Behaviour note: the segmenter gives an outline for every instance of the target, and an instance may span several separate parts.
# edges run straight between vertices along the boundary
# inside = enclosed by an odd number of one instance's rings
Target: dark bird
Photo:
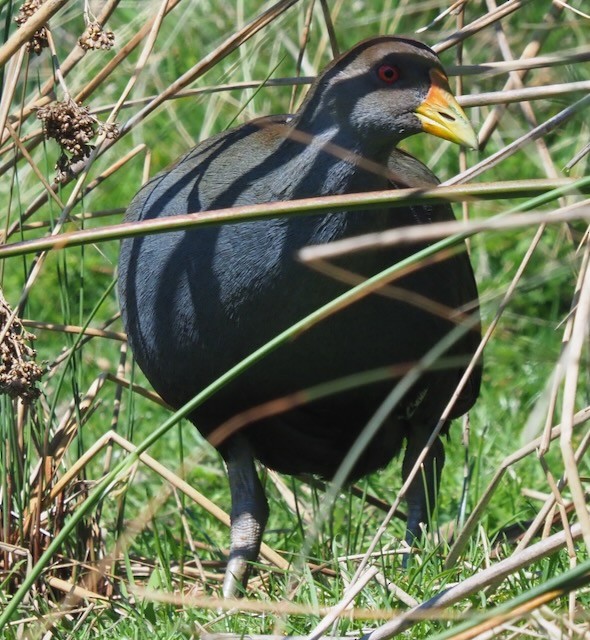
[[[131,222],[236,206],[330,195],[438,184],[436,178],[421,162],[395,148],[402,139],[422,131],[470,147],[477,147],[476,135],[449,88],[447,77],[436,54],[424,44],[399,37],[379,37],[361,43],[331,63],[316,79],[297,113],[261,118],[207,139],[145,185],[130,204],[125,220]],[[305,267],[296,257],[301,248],[395,227],[455,219],[450,205],[440,204],[288,216],[131,238],[122,242],[119,266],[119,294],[124,323],[135,359],[157,392],[174,408],[181,407],[215,379],[280,332],[345,291],[349,286]],[[465,246],[456,252],[406,274],[394,283],[396,293],[376,292],[328,317],[261,360],[196,409],[189,417],[205,437],[234,415],[260,404],[321,383],[383,367],[415,364],[459,323],[471,325],[445,352],[445,361],[423,373],[408,390],[356,461],[349,482],[385,466],[407,442],[402,475],[408,474],[441,416],[479,343],[477,289]],[[286,474],[310,473],[331,479],[367,423],[400,378],[362,385],[255,421],[217,446],[227,465],[232,502],[230,555],[223,589],[225,597],[233,595],[246,583],[249,562],[256,560],[269,511],[253,460]],[[444,461],[443,445],[438,439],[424,462],[424,478],[419,474],[406,495],[408,541],[418,535],[434,502]],[[374,275],[426,245],[378,249],[339,259],[337,265],[364,277]],[[478,364],[454,405],[448,420],[468,412],[478,396],[482,369]]]

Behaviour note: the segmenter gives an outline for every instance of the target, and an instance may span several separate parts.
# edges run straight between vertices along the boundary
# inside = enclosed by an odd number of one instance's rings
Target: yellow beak
[[[424,131],[433,135],[470,148],[477,149],[478,145],[477,135],[464,112],[459,105],[450,90],[446,76],[437,69],[433,69],[430,73],[432,83],[429,91],[423,103],[416,109],[415,113],[420,120]]]

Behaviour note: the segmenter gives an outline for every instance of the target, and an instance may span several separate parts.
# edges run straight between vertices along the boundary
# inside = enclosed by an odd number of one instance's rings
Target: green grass
[[[385,514],[367,500],[343,490],[313,537],[326,497],[322,491],[296,479],[282,478],[297,498],[298,512],[292,512],[270,476],[263,472],[271,513],[264,541],[291,562],[289,573],[262,570],[263,581],[254,578],[242,610],[219,614],[216,604],[181,604],[178,598],[196,584],[200,595],[218,596],[229,532],[212,516],[140,463],[83,518],[42,573],[0,637],[42,637],[48,629],[55,638],[188,638],[207,632],[307,634],[322,620],[317,609],[338,603]],[[480,499],[503,459],[543,431],[547,411],[543,409],[551,376],[562,349],[564,322],[570,311],[583,251],[575,252],[586,227],[581,223],[547,229],[486,350],[484,382],[480,399],[470,415],[469,445],[464,447],[461,420],[451,430],[434,529],[460,528]],[[102,337],[80,342],[75,334],[35,329],[39,362],[53,363],[66,348],[78,347],[41,385],[42,395],[20,422],[16,404],[0,396],[1,472],[0,613],[50,540],[23,520],[36,491],[47,492],[110,427],[137,446],[170,417],[169,411],[107,379],[87,410],[81,400],[102,373],[118,374],[121,342]],[[446,570],[448,543],[430,536],[405,571],[399,554],[385,553],[403,538],[404,523],[394,518],[378,544],[380,572],[420,603],[495,562],[496,535],[507,527],[533,519],[542,503],[523,490],[551,491],[538,457],[532,454],[508,470],[457,564]],[[150,152],[149,175],[163,169],[198,141],[258,115],[288,112],[293,90],[287,86],[199,95],[166,102],[95,161],[87,183],[140,143]],[[37,322],[102,327],[119,309],[112,289],[119,244],[113,241],[49,253],[19,315]],[[249,0],[229,4],[184,1],[167,17],[130,98],[156,95],[263,8]],[[246,80],[294,76],[307,4],[298,4],[193,83],[200,87]],[[180,422],[154,443],[147,452],[227,512],[231,506],[222,460],[188,422]],[[433,21],[447,2],[372,2],[330,3],[341,50],[364,38],[392,31],[408,34]],[[537,229],[480,234],[470,242],[480,292],[484,324],[487,328]],[[551,54],[586,44],[587,20],[566,9],[553,28],[544,26],[550,2],[530,2],[501,22],[515,58],[536,32],[547,36],[540,53]],[[107,24],[118,40],[114,51],[89,52],[65,80],[73,96],[102,69],[160,5],[127,1],[120,4]],[[506,602],[570,568],[566,550],[515,573],[490,593],[480,592],[450,609],[456,617]],[[129,456],[115,445],[110,463],[106,449],[98,453],[51,503],[42,529],[55,536],[79,511],[83,499],[105,472]],[[355,616],[341,618],[333,631],[336,636],[373,627],[407,609],[379,580],[371,580],[354,600]],[[73,214],[125,207],[141,185],[145,150],[74,206]],[[11,226],[44,189],[26,161],[18,158],[15,167],[4,170],[0,188],[3,205],[0,229]],[[584,113],[543,138],[557,173],[590,138]],[[404,147],[426,162],[444,181],[459,172],[459,150],[425,135],[404,142]],[[9,112],[15,116],[52,74],[51,57],[46,49],[39,58],[26,56]],[[532,143],[475,180],[494,181],[545,177],[545,169]],[[468,166],[492,154],[533,127],[513,103],[483,152],[467,152]],[[84,26],[80,4],[70,3],[50,23],[62,65]],[[84,103],[96,109],[116,101],[139,60],[141,44]],[[313,74],[331,59],[324,19],[318,2],[300,75]],[[35,257],[21,256],[0,263],[0,285],[9,304],[17,305]],[[399,460],[359,483],[361,490],[391,505],[401,485]],[[462,62],[472,64],[503,59],[493,26],[466,40]],[[532,70],[524,83],[529,86],[590,79],[587,63]],[[74,429],[60,464],[42,457],[43,442],[51,442],[71,404]],[[52,139],[32,149],[33,160],[50,183],[59,150]],[[53,579],[67,580],[106,596],[107,600],[66,601]],[[465,77],[465,92],[474,94],[503,88],[507,75]],[[571,95],[532,103],[537,120],[542,123],[580,96]],[[96,585],[87,581],[87,568],[112,553],[125,531],[131,534]],[[519,201],[496,201],[470,204],[470,216],[484,218],[508,209]],[[456,29],[455,16],[449,16],[422,35],[427,43],[434,44]],[[411,638],[426,638],[453,626],[433,619],[415,625]],[[51,200],[26,222],[56,222],[62,209]],[[557,442],[543,460],[556,479],[565,471]],[[578,410],[589,405],[586,352],[578,382]],[[128,353],[123,377],[150,388]],[[567,619],[568,602],[565,596],[550,605],[558,627]],[[84,228],[102,227],[122,220],[116,215],[84,221]],[[28,118],[18,132],[21,140],[40,129],[39,120]],[[492,107],[479,107],[468,112],[477,129]],[[481,3],[467,4],[466,23],[486,13]],[[18,6],[2,3],[0,24],[8,25]],[[8,242],[43,236],[45,228],[14,234]],[[579,612],[588,607],[588,592],[582,589],[575,594]],[[144,588],[178,600],[163,602],[135,590]],[[587,175],[587,157],[570,172],[573,177]],[[444,65],[456,64],[456,48],[441,54]],[[498,550],[500,559],[511,555],[515,544],[506,541]],[[265,613],[246,611],[249,601],[269,605]],[[300,606],[299,613],[270,609],[272,604]],[[41,461],[52,471],[48,478],[33,473]],[[117,118],[123,124],[139,107],[125,108]],[[73,191],[70,183],[57,192],[64,204]],[[581,562],[589,557],[582,541],[575,547]],[[530,617],[520,623],[523,631],[537,628]],[[560,422],[561,389],[552,423]],[[15,157],[12,151],[3,152],[0,167]],[[587,459],[578,465],[581,476],[589,475]],[[586,429],[583,424],[573,438],[576,446]],[[201,580],[197,563],[201,561],[206,580]],[[81,228],[79,223],[68,222],[65,229]],[[119,320],[107,329],[122,331]],[[582,0],[570,4],[584,11]],[[296,89],[297,104],[305,89]],[[64,97],[56,82],[57,99]]]

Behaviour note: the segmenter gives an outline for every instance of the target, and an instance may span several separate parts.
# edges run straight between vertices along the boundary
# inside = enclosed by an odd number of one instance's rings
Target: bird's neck
[[[376,139],[361,133],[347,123],[340,122],[334,106],[321,97],[326,93],[320,91],[308,97],[298,112],[287,124],[287,137],[294,153],[300,155],[304,164],[312,162],[319,169],[319,173],[330,171],[337,183],[346,184],[346,188],[339,188],[333,183],[326,189],[326,193],[333,193],[372,190],[386,188],[390,177],[387,167],[389,157],[399,141],[395,136],[380,136]],[[328,179],[327,183],[334,182]]]

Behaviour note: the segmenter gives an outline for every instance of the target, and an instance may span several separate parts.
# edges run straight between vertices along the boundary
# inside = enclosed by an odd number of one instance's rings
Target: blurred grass
[[[482,397],[470,415],[469,476],[466,499],[469,514],[504,457],[540,431],[542,422],[523,431],[560,355],[564,319],[569,312],[580,261],[574,250],[585,229],[579,224],[548,229],[486,352]],[[111,599],[90,609],[85,603],[50,627],[55,637],[190,637],[203,626],[216,631],[270,633],[277,627],[291,634],[309,632],[321,618],[313,615],[284,616],[237,613],[218,616],[216,610],[157,603],[131,594],[134,584],[172,593],[200,583],[193,558],[202,557],[204,571],[220,574],[229,534],[218,522],[180,494],[168,497],[125,548],[115,576],[98,585]],[[355,561],[341,558],[366,550],[383,517],[382,511],[349,494],[340,498],[303,559],[298,558],[310,527],[290,510],[269,477],[265,478],[271,511],[265,542],[295,561],[292,575],[271,574],[266,583],[251,587],[251,598],[292,601],[313,606],[337,603],[356,567]],[[3,443],[2,542],[18,545],[36,559],[41,538],[18,536],[19,518],[35,494],[27,480],[39,462],[43,440],[50,439],[71,400],[79,399],[73,415],[82,413],[78,402],[99,374],[118,370],[120,342],[96,338],[87,342],[43,384],[43,397],[20,424],[14,403],[0,397],[0,427]],[[291,87],[270,87],[259,90],[238,90],[168,101],[114,145],[91,169],[90,180],[139,143],[149,150],[149,175],[161,170],[201,139],[258,115],[287,112],[292,97]],[[489,560],[493,537],[506,526],[533,518],[540,504],[521,493],[525,487],[549,493],[546,476],[534,456],[516,465],[496,491],[462,564],[444,572],[445,545],[427,541],[422,557],[403,572],[399,555],[383,555],[378,562],[382,572],[420,602],[434,595],[448,582],[459,582]],[[21,312],[21,317],[49,323],[100,326],[118,311],[113,293],[90,315],[115,276],[118,242],[50,252]],[[215,3],[185,0],[164,21],[154,48],[131,97],[156,95],[263,8],[256,2]],[[294,76],[307,3],[298,4],[200,78],[196,87],[246,80]],[[112,551],[121,533],[166,486],[158,475],[139,465],[129,483],[118,485],[89,526],[101,527],[92,535],[80,530],[46,574],[77,581],[84,572],[81,566],[72,575],[70,559],[92,563],[89,548],[100,555]],[[330,2],[341,51],[378,33],[408,33],[435,20],[446,2],[374,2]],[[229,510],[227,483],[220,459],[189,424],[180,424],[152,447],[149,453],[174,472],[185,461],[184,478],[223,508]],[[481,295],[484,324],[490,323],[500,299],[530,244],[535,228],[505,233],[489,233],[471,240],[472,254]],[[545,24],[551,2],[529,2],[501,23],[516,57],[534,33],[547,31],[543,54],[586,45],[588,21],[566,9],[555,27]],[[141,184],[145,153],[141,153],[81,201],[74,213],[125,207]],[[458,517],[466,456],[458,420],[451,433],[435,523],[445,528]],[[111,426],[118,387],[106,381],[86,423],[79,429],[52,481],[67,470]],[[21,160],[0,181],[3,210],[0,230],[18,218],[43,189],[27,163]],[[137,443],[168,417],[168,411],[123,389],[117,427],[122,435]],[[62,594],[43,579],[38,582],[31,601],[20,605],[19,618],[40,623],[34,629],[24,622],[2,632],[10,639],[26,629],[30,637],[41,637],[56,606],[68,611]],[[544,138],[557,173],[590,138],[586,119],[581,114]],[[459,172],[459,150],[428,136],[418,136],[403,144],[445,180]],[[117,37],[115,52],[159,9],[159,2],[121,1],[107,24]],[[546,168],[531,144],[476,180],[483,181],[545,177]],[[10,111],[14,115],[54,73],[47,50],[40,57],[26,56]],[[498,603],[569,567],[566,553],[537,562],[531,572],[521,572],[489,598]],[[59,60],[66,58],[84,27],[81,4],[70,3],[51,22]],[[332,58],[319,2],[314,9],[310,39],[302,61],[301,75],[312,75]],[[483,154],[467,153],[469,166],[532,128],[516,103],[509,106]],[[139,59],[140,45],[85,103],[96,109],[115,102]],[[492,26],[465,41],[463,64],[502,59],[496,30]],[[9,302],[16,307],[34,258],[9,259],[1,267],[1,286]],[[89,52],[65,81],[73,95],[110,61],[114,51]],[[399,462],[362,482],[364,490],[390,504],[401,484]],[[526,86],[590,78],[587,63],[529,71]],[[36,330],[39,359],[50,364],[77,340],[69,333]],[[355,607],[379,610],[399,606],[384,586],[372,581],[355,601]],[[25,568],[2,548],[1,603],[10,597]],[[102,475],[106,459],[98,455],[66,494],[72,511],[87,485]],[[316,515],[324,495],[297,480],[285,479],[303,508]],[[35,149],[32,157],[50,183],[59,151],[51,139]],[[464,91],[471,93],[502,89],[507,75],[465,77]],[[575,100],[568,97],[535,102],[532,108],[541,122]],[[420,36],[430,45],[441,40],[457,27],[452,14]],[[506,201],[470,205],[471,216],[485,218],[514,204]],[[57,220],[61,209],[50,200],[30,220]],[[403,535],[403,522],[391,522],[381,544],[394,543]],[[544,459],[557,477],[564,469],[557,446]],[[375,623],[342,619],[336,632],[340,635]],[[19,7],[11,2],[1,4],[0,24],[8,25]],[[427,621],[414,628],[413,637],[427,637],[442,625]],[[587,370],[579,383],[579,408],[589,404]],[[21,139],[40,130],[40,121],[31,117],[18,132]],[[466,6],[466,22],[486,13],[482,3]],[[468,112],[477,128],[491,109],[482,107]],[[307,563],[326,564],[336,575],[312,574]],[[125,376],[149,388],[140,371],[127,367]],[[59,513],[51,509],[47,525],[55,535],[59,529]],[[83,222],[84,228],[118,222],[120,216]],[[457,63],[453,48],[440,56],[446,66]],[[23,452],[27,456],[16,461],[7,451],[6,443]],[[587,158],[572,170],[573,177],[587,174]],[[218,579],[209,577],[205,592],[218,592]],[[45,231],[16,234],[10,241],[34,237]],[[485,595],[472,598],[473,606],[489,606]],[[122,123],[138,109],[129,107],[117,119]],[[7,495],[12,496],[18,513],[8,513]],[[62,202],[67,201],[72,185],[59,189]],[[567,602],[555,608],[556,615],[567,614]],[[14,157],[9,150],[0,158],[0,166]],[[580,608],[588,605],[586,593],[578,595]],[[297,104],[306,91],[300,87],[294,91]],[[580,473],[588,476],[588,461],[582,463]],[[583,11],[583,1],[569,3]]]

